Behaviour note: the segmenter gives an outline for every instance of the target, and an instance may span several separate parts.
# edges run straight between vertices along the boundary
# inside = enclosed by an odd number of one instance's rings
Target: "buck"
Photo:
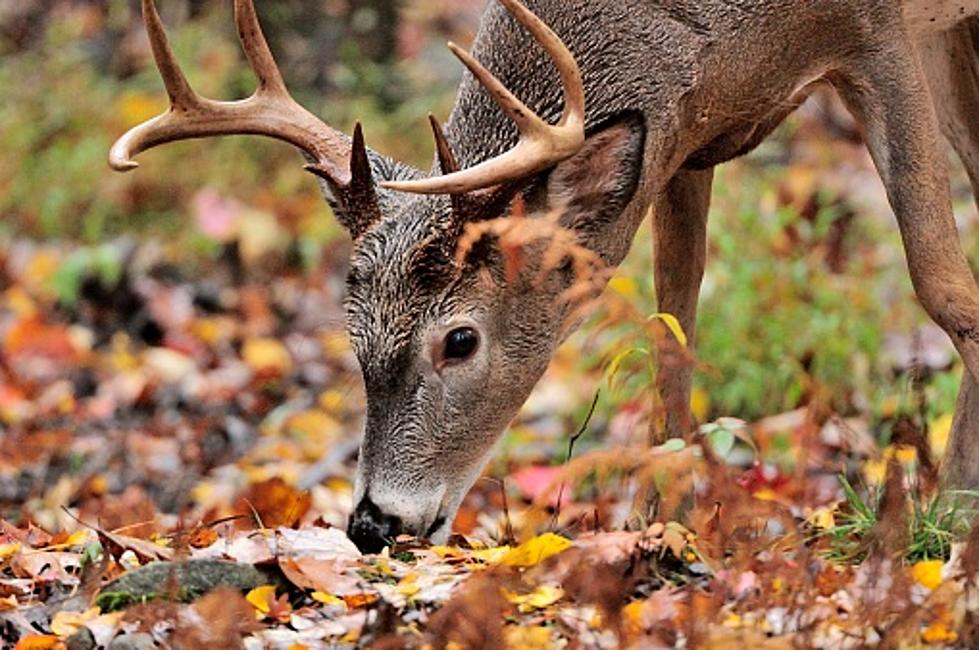
[[[110,165],[117,170],[133,169],[133,155],[169,141],[241,133],[272,136],[302,151],[334,213],[354,240],[347,281],[347,328],[362,370],[367,399],[366,431],[362,442],[349,535],[363,551],[377,551],[401,532],[445,540],[462,498],[477,478],[500,435],[530,393],[569,328],[563,326],[570,306],[559,298],[576,280],[566,264],[539,266],[544,278],[509,277],[499,247],[484,242],[457,256],[459,241],[473,224],[521,215],[528,219],[554,218],[585,249],[613,269],[625,257],[634,234],[651,208],[655,237],[655,284],[661,311],[672,313],[691,337],[705,258],[705,229],[714,166],[753,149],[823,81],[833,86],[858,120],[900,226],[914,288],[924,309],[949,335],[966,366],[943,477],[949,485],[979,488],[979,292],[957,237],[941,134],[953,144],[979,194],[979,0],[526,0],[490,0],[470,54],[449,44],[468,69],[444,129],[432,119],[438,161],[429,175],[367,149],[359,124],[349,138],[313,116],[290,97],[263,36],[251,0],[235,0],[236,23],[245,54],[259,81],[254,96],[239,102],[219,102],[195,95],[174,59],[152,0],[143,0],[144,21],[171,104],[170,111],[130,130],[111,148]],[[691,369],[663,369],[656,383],[670,411],[665,427],[670,435],[687,435]]]

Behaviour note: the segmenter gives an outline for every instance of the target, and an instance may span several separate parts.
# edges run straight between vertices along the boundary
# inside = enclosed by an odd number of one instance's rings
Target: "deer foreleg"
[[[954,439],[944,471],[944,482],[955,487],[979,487],[979,396],[975,393],[979,374],[979,290],[961,247],[952,211],[946,157],[940,145],[938,121],[920,63],[912,44],[896,39],[849,69],[838,88],[865,129],[868,147],[884,183],[901,231],[912,281],[919,300],[932,319],[949,335],[964,361],[966,373],[958,403]],[[950,103],[942,110],[956,110]]]
[[[694,339],[697,304],[706,258],[706,227],[713,170],[681,170],[674,176],[658,199],[653,214],[655,280],[659,311],[672,314],[677,318],[691,345]],[[670,339],[661,346],[660,362],[657,373],[657,387],[666,411],[665,432],[668,437],[682,437],[690,431],[690,404],[692,369],[691,364],[674,354],[677,343]],[[660,443],[662,435],[651,427],[653,443]]]
[[[978,207],[979,205],[979,48],[979,18],[974,18],[952,29],[928,36],[919,43],[919,51],[937,112],[938,122],[945,137],[952,144],[963,164],[970,179]],[[979,386],[967,370],[963,376],[949,443],[943,465],[943,482],[952,487],[979,487]]]

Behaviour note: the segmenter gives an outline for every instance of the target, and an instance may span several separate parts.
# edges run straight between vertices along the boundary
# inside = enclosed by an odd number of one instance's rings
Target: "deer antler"
[[[533,13],[517,0],[499,0],[509,12],[524,26],[549,54],[561,77],[564,94],[564,109],[558,124],[551,126],[523,104],[491,73],[468,53],[451,42],[448,47],[472,73],[516,125],[520,134],[519,142],[509,151],[466,170],[457,171],[438,177],[417,180],[382,182],[383,187],[406,192],[434,194],[461,194],[487,188],[534,174],[574,155],[584,143],[584,111],[585,102],[582,78],[575,58],[558,36]],[[445,144],[438,142],[440,153]]]
[[[247,59],[258,79],[258,87],[251,97],[238,101],[217,101],[200,96],[191,87],[175,59],[153,0],[142,0],[142,10],[154,57],[170,99],[170,109],[165,113],[136,126],[120,137],[110,150],[109,165],[117,171],[128,171],[138,166],[132,156],[153,147],[178,140],[233,134],[249,134],[273,137],[291,144],[306,152],[314,160],[305,168],[343,187],[370,185],[369,166],[363,164],[366,151],[354,152],[351,141],[298,104],[289,94],[260,27],[252,0],[234,0],[235,18],[240,41]],[[352,152],[354,161],[361,164],[350,165]],[[353,177],[368,174],[366,180]],[[363,150],[363,140],[360,136],[359,145]]]

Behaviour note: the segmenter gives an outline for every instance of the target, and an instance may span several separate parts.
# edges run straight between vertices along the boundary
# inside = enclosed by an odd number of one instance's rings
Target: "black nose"
[[[392,544],[402,530],[402,523],[399,517],[384,514],[377,505],[372,502],[369,497],[365,496],[351,515],[348,526],[348,535],[362,553],[378,553],[385,547]]]

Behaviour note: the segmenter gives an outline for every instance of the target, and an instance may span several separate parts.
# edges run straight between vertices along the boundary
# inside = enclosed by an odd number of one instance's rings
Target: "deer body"
[[[713,166],[751,150],[803,101],[814,82],[832,82],[859,121],[901,227],[913,283],[923,306],[951,337],[966,364],[945,479],[955,485],[979,487],[979,292],[957,240],[940,132],[950,140],[967,168],[979,201],[979,0],[569,0],[527,0],[527,7],[567,45],[570,56],[548,40],[513,0],[488,4],[472,53],[525,107],[509,97],[472,62],[460,56],[473,73],[464,78],[443,135],[436,129],[439,159],[429,176],[365,149],[359,128],[352,143],[331,131],[312,140],[281,129],[264,132],[302,147],[323,182],[324,195],[355,238],[348,282],[348,328],[363,371],[369,406],[349,534],[364,550],[377,550],[401,531],[444,540],[462,498],[480,472],[501,433],[527,397],[569,328],[564,326],[569,306],[556,298],[575,281],[565,265],[540,266],[537,281],[508,278],[498,249],[482,242],[460,258],[456,251],[467,225],[506,216],[515,197],[521,196],[531,219],[556,214],[581,246],[613,268],[625,257],[636,230],[652,207],[656,286],[661,310],[674,314],[691,337],[706,253],[706,220]],[[690,369],[672,369],[657,379],[668,410],[667,433],[677,436],[689,432]],[[351,161],[349,174],[332,151],[340,141]],[[161,141],[139,135],[124,155]],[[530,111],[557,127],[535,126]],[[235,0],[247,23],[250,3]],[[239,27],[247,48],[251,23]],[[113,161],[119,169],[129,165],[127,154]]]

